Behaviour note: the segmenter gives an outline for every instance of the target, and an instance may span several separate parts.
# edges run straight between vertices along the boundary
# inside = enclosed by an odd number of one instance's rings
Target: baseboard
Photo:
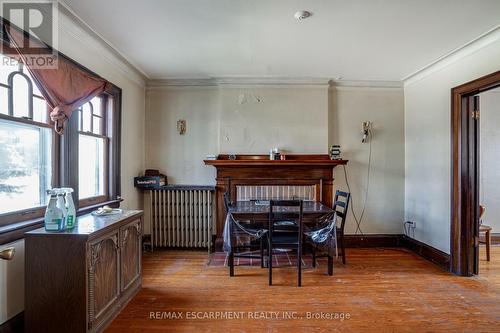
[[[500,233],[492,233],[491,236],[491,244],[494,245],[499,245],[500,243]]]
[[[358,248],[381,247],[401,247],[401,234],[378,234],[356,235],[351,235],[347,234],[344,236],[345,248]]]
[[[25,311],[21,312],[4,323],[0,325],[0,333],[11,333],[24,332],[24,312]]]
[[[450,271],[450,255],[429,245],[428,245],[417,240],[404,235],[400,235],[401,239],[401,245],[406,248],[426,259],[434,263],[446,271]]]

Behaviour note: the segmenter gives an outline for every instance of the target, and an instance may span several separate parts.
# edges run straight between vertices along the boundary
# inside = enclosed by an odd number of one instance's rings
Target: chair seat
[[[286,227],[291,226],[289,227],[297,226],[297,222],[295,221],[278,221],[274,223],[274,226],[278,227],[283,226],[288,226]]]
[[[272,242],[274,245],[287,244],[298,244],[299,241],[297,233],[278,232],[274,232],[276,233],[273,233]]]
[[[482,232],[491,231],[492,229],[492,227],[485,225],[480,225],[479,227],[479,231]]]

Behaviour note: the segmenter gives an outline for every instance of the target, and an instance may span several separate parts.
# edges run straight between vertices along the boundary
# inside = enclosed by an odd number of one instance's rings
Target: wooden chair
[[[336,231],[337,243],[341,250],[342,261],[345,266],[346,263],[346,256],[344,240],[344,231],[347,213],[348,213],[348,210],[350,198],[350,193],[337,190],[334,199],[334,204],[333,209],[337,216],[337,226]],[[316,259],[320,257],[328,257],[328,275],[333,275],[333,259],[328,252],[328,254],[318,254],[315,246],[311,245],[312,247],[312,266],[316,268]]]
[[[234,258],[253,258],[260,259],[261,264],[261,268],[264,268],[264,236],[259,239],[259,245],[252,244],[251,240],[248,244],[236,244],[235,236],[236,232],[244,232],[233,225],[230,226],[231,242],[231,250],[228,255],[228,263],[230,274],[230,276],[234,276]],[[250,225],[249,221],[240,221],[242,225],[244,225],[245,229],[256,234],[260,228],[257,226]],[[228,214],[231,204],[228,193],[226,191],[223,196],[224,200],[224,207],[227,215]],[[258,248],[260,251],[259,255],[257,255],[246,253],[240,253],[240,251],[245,250],[250,251],[255,250]]]
[[[302,255],[303,214],[303,200],[270,200],[268,232],[268,254],[269,285],[272,285],[272,262],[273,249],[277,248],[282,249],[295,249],[297,252],[297,266],[298,274],[297,285],[301,287]],[[289,221],[294,221],[296,224],[290,224]],[[288,212],[287,208],[292,208]]]
[[[485,235],[485,240],[483,241],[479,241],[480,243],[485,244],[486,244],[486,251],[487,261],[490,261],[490,257],[491,237],[491,232],[492,228],[490,226],[484,225],[482,223],[482,218],[485,211],[485,206],[481,204],[480,207],[480,219],[479,234],[480,236],[483,232]]]
[[[346,219],[348,213],[348,209],[350,200],[350,193],[337,190],[334,199],[334,204],[333,209],[337,216],[337,237],[339,246],[341,250],[342,262],[345,266],[346,262],[346,257],[344,237],[344,231]],[[338,223],[340,219],[340,227]]]

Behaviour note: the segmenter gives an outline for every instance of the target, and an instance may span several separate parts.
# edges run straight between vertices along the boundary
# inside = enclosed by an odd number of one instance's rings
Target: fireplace
[[[277,199],[297,199],[318,201],[330,207],[333,205],[334,184],[333,169],[338,165],[346,165],[348,160],[331,160],[327,154],[307,155],[295,155],[286,155],[286,160],[269,160],[269,155],[237,155],[235,159],[229,159],[229,155],[219,155],[217,160],[205,160],[204,164],[213,166],[217,169],[216,180],[216,248],[220,248],[222,232],[225,220],[225,213],[223,201],[223,193],[228,192],[232,201],[258,199],[262,200]]]

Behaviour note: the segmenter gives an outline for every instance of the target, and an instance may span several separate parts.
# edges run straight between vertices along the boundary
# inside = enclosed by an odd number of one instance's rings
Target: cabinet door
[[[124,226],[120,229],[121,249],[121,290],[124,291],[140,277],[141,271],[141,220],[136,220]]]
[[[119,255],[118,230],[99,239],[89,243],[88,252],[88,277],[89,281],[88,286],[88,301],[89,311],[88,316],[89,320],[88,329],[96,328],[95,327],[106,318],[118,297],[120,292],[120,281],[119,266],[120,262]]]

